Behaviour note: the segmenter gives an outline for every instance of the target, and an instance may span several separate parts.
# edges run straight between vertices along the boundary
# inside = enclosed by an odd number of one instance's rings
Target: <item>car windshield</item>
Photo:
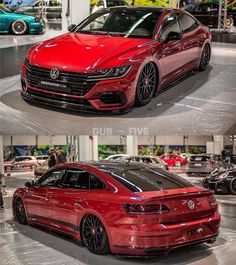
[[[141,169],[119,170],[107,173],[112,176],[116,180],[120,182],[120,183],[131,191],[134,192],[157,191],[163,190],[176,189],[188,187],[193,187],[193,184],[171,173],[167,172],[161,172],[149,169],[145,168]]]
[[[119,36],[129,38],[152,38],[156,24],[158,20],[160,15],[159,11],[146,10],[126,9],[110,9],[96,12],[89,17],[81,24],[75,28],[74,32],[79,33],[90,34]]]
[[[14,159],[16,160],[14,161],[18,162],[32,160],[32,158],[30,157],[18,157]]]
[[[12,11],[5,7],[0,7],[0,11],[1,10],[6,13],[12,13]]]

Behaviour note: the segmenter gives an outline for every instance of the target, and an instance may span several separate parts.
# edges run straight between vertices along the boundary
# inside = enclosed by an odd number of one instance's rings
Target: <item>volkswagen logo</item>
[[[55,80],[56,79],[58,78],[60,73],[58,69],[56,68],[52,68],[54,69],[51,69],[50,73],[50,77]]]
[[[195,207],[195,203],[191,200],[188,201],[188,206],[190,209],[194,209]]]

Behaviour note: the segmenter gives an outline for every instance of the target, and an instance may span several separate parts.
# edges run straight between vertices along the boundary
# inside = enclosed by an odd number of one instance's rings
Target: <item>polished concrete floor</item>
[[[131,258],[120,256],[111,255],[101,256],[97,256],[92,254],[72,240],[63,236],[31,226],[23,226],[16,223],[12,220],[11,203],[11,198],[14,188],[22,186],[25,181],[33,178],[33,173],[13,173],[12,176],[7,178],[7,196],[4,198],[6,209],[0,212],[0,265],[48,265],[52,264],[61,265],[105,265],[142,264],[171,265],[175,264],[180,265],[235,265],[236,255],[235,249],[236,239],[236,213],[235,209],[236,205],[236,199],[232,196],[225,195],[220,197],[231,202],[231,214],[225,212],[224,205],[220,205],[219,209],[222,215],[222,224],[219,237],[213,245],[204,244],[176,250],[165,256],[160,256],[153,258]],[[190,178],[194,183],[201,182],[201,178]],[[221,198],[217,195],[217,199]]]
[[[214,43],[211,63],[206,72],[201,73],[197,73],[175,86],[163,92],[155,98],[146,106],[132,109],[129,113],[121,115],[107,115],[65,112],[54,109],[49,109],[33,106],[28,104],[21,99],[20,92],[20,76],[16,75],[11,77],[0,79],[0,134],[30,134],[34,133],[41,134],[93,134],[102,128],[108,128],[108,132],[114,135],[141,134],[144,132],[151,135],[162,134],[193,134],[197,135],[226,134],[235,134],[236,128],[236,85],[235,80],[236,74],[235,70],[236,64],[236,45],[228,44]],[[136,131],[137,127],[142,131]]]

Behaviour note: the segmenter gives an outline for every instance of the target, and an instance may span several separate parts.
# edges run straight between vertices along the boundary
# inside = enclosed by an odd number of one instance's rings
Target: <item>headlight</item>
[[[94,79],[101,79],[117,78],[125,76],[130,70],[131,70],[132,66],[123,66],[121,67],[106,69],[97,70],[93,72],[89,75],[89,78]]]

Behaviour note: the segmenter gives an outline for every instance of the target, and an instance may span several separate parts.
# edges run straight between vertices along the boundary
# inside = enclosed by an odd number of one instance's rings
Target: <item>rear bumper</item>
[[[111,236],[112,240],[111,249],[113,253],[131,255],[153,255],[168,252],[176,248],[182,247],[182,246],[198,244],[207,242],[209,243],[215,241],[216,237],[217,237],[219,232],[220,218],[219,214],[216,212],[213,216],[206,218],[189,222],[182,222],[177,224],[173,224],[163,225],[157,224],[150,226],[145,227],[144,225],[135,229],[130,227],[130,229],[120,227],[115,229],[111,229]]]

